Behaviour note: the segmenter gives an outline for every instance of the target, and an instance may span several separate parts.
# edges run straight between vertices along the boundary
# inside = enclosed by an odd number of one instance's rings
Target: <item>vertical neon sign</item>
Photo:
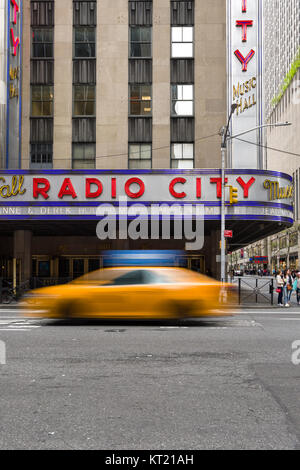
[[[262,50],[262,20],[263,0],[227,0],[227,7],[228,16],[227,20],[228,68],[229,73],[228,80],[228,113],[230,113],[231,106],[234,102],[238,106],[232,118],[230,133],[234,135],[256,128],[263,123]],[[263,144],[263,136],[261,131],[247,133],[246,142],[242,142],[235,139],[228,144],[228,166],[238,169],[254,169],[263,168],[263,152],[258,144]]]
[[[7,90],[6,121],[7,121],[6,130],[6,168],[16,169],[21,167],[21,112],[22,102],[20,94],[21,80],[22,71],[21,66],[22,50],[21,46],[22,30],[22,0],[8,0],[7,5],[7,78],[6,82]]]

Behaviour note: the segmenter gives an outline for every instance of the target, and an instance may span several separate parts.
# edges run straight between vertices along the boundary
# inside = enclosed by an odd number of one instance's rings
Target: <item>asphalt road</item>
[[[300,338],[300,311],[296,309],[283,309],[242,311],[238,316],[208,321],[195,321],[179,327],[160,323],[141,324],[109,323],[58,324],[54,322],[17,318],[17,310],[1,309],[0,314],[0,340],[6,344],[6,365],[0,365],[0,449],[180,449],[184,450],[205,449],[300,449],[300,366],[292,363],[292,343]]]

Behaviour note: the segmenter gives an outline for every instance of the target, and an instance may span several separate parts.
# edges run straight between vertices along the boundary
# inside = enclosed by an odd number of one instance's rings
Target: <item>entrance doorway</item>
[[[183,267],[196,272],[203,274],[205,274],[205,259],[204,255],[185,255],[178,257],[176,260],[176,265],[179,267]]]

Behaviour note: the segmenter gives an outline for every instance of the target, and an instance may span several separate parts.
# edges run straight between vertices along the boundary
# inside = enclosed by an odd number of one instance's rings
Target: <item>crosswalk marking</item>
[[[41,325],[37,324],[37,320],[28,319],[24,318],[25,319],[21,319],[14,317],[7,317],[5,318],[1,318],[0,323],[0,332],[26,332],[34,330],[41,327]]]

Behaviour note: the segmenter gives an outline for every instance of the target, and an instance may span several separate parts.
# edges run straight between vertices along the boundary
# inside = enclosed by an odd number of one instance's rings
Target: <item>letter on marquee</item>
[[[86,198],[95,198],[99,197],[102,193],[103,191],[103,187],[102,182],[95,178],[87,178],[86,181]],[[97,188],[93,193],[91,190],[91,186],[92,184],[97,186]]]
[[[174,188],[176,184],[185,184],[187,179],[179,177],[174,179],[173,179],[170,184],[169,187],[170,194],[174,197],[178,199],[181,199],[186,197],[186,193],[184,192],[178,193]]]
[[[139,198],[140,197],[144,194],[145,190],[145,186],[143,181],[139,178],[131,178],[126,182],[125,187],[125,191],[127,196],[133,199]],[[140,188],[140,189],[137,193],[133,193],[130,189],[130,186],[133,184],[138,184]]]
[[[65,196],[72,196],[73,199],[77,198],[77,195],[71,182],[70,178],[65,178],[58,195],[58,198],[62,199]]]
[[[112,178],[111,183],[111,196],[114,200],[116,197],[116,178]]]
[[[241,63],[243,72],[246,72],[248,64],[254,56],[255,54],[255,52],[252,48],[251,50],[245,58],[238,49],[234,53],[238,59]]]
[[[247,12],[247,0],[242,0],[242,12],[245,13]]]
[[[217,198],[221,199],[222,197],[222,178],[210,178],[210,183],[218,185],[216,186],[217,190]],[[225,178],[225,183],[229,182],[228,181],[228,178]]]
[[[201,178],[197,178],[196,181],[196,195],[197,199],[201,199],[202,193],[202,191]]]
[[[254,177],[251,178],[248,182],[249,183],[245,183],[241,177],[240,176],[237,180],[237,181],[240,185],[242,188],[244,192],[244,198],[248,198],[249,196],[249,190],[250,188],[255,182],[256,181]]]
[[[49,197],[49,195],[47,194],[50,188],[50,181],[45,178],[33,178],[33,197],[36,199],[38,199],[39,194],[40,195],[45,199],[47,200]],[[41,187],[40,187],[38,186],[42,184],[45,186]]]
[[[253,26],[253,21],[251,20],[237,20],[236,22],[236,26],[238,27],[242,27],[242,40],[243,42],[247,42],[247,28]]]

